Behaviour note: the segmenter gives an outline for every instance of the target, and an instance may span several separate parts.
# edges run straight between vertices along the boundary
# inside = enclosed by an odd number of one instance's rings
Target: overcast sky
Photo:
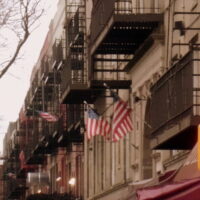
[[[33,32],[25,46],[22,51],[23,57],[14,65],[13,65],[0,81],[0,94],[1,92],[0,99],[0,153],[3,149],[3,138],[8,126],[9,121],[14,121],[18,118],[19,110],[23,104],[26,93],[29,87],[30,76],[32,68],[36,62],[38,57],[49,26],[50,22],[54,15],[57,7],[58,0],[51,0],[45,1],[46,6],[47,10],[45,15],[41,18],[40,22],[40,26]]]

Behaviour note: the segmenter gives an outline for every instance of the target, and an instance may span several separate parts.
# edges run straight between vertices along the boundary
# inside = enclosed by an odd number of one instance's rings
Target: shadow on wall
[[[26,200],[81,200],[81,198],[74,197],[73,195],[68,194],[64,193],[66,194],[59,194],[56,193],[52,194],[33,194],[27,197]]]

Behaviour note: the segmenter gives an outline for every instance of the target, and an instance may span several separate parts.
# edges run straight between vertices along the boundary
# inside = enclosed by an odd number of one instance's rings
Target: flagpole
[[[115,94],[115,92],[105,83],[103,83],[104,86],[111,91],[111,93]],[[150,128],[151,128],[153,127],[149,124],[143,119],[141,119],[144,123],[145,124]],[[109,107],[113,105],[115,103],[113,101],[113,104],[112,104],[107,108],[106,108],[105,112],[108,108],[109,109]],[[135,114],[139,119],[139,117],[135,112]],[[116,93],[116,95],[117,95],[117,94]],[[104,112],[103,111],[103,113],[104,113]]]
[[[107,82],[106,84],[104,81],[103,86],[110,91],[112,96],[113,96],[113,99],[116,95],[118,99],[119,98],[117,94],[115,94],[115,93],[107,84]],[[106,108],[102,114],[104,114],[109,108],[115,104],[115,101],[113,101],[113,103]],[[111,143],[113,143],[114,137],[113,131],[113,127],[112,125],[111,139]],[[114,148],[112,144],[112,150],[113,152],[114,150],[113,147]]]
[[[112,106],[113,106],[115,102],[114,102],[111,104],[106,108],[105,109],[101,114],[102,115]],[[104,82],[103,85],[106,89],[108,89],[113,93],[114,93],[110,87]]]
[[[119,97],[117,93],[110,88],[107,83],[104,82],[103,84],[105,88],[109,90],[113,98],[113,102],[110,106],[109,105],[107,109],[106,107],[106,109],[103,113],[105,112],[118,101],[122,101],[120,97]],[[115,142],[113,141],[116,140],[116,138],[114,136],[114,128],[112,125],[112,133],[111,138],[112,136],[111,141],[111,142]],[[113,117],[112,115],[112,119],[113,121]]]
[[[114,105],[114,102],[107,107],[105,109],[101,114],[101,115],[105,115],[104,114],[110,107]]]
[[[83,103],[88,106],[88,108],[94,111],[98,116],[102,116],[102,114],[99,114],[94,108],[89,105],[91,104],[86,103],[88,102],[84,100]]]
[[[107,83],[104,82],[103,84],[106,89],[110,89],[109,90],[111,93],[114,99],[115,96],[115,98],[119,98],[120,100],[120,98],[117,93],[112,90],[107,84]]]
[[[87,102],[87,101],[84,100],[83,103],[88,106],[88,108],[92,109],[93,110],[95,109],[91,107]]]

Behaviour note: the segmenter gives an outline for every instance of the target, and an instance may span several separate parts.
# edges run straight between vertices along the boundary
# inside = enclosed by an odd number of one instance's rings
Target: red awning
[[[200,177],[200,170],[198,169],[197,160],[197,153],[198,149],[197,148],[197,144],[196,144],[190,153],[188,157],[183,165],[178,172],[174,179],[175,182],[178,181],[182,180],[195,178]]]
[[[190,200],[188,199],[195,200],[199,200],[200,198],[200,178],[195,178],[197,179],[186,180],[179,182],[175,182],[170,184],[154,186],[148,188],[140,189],[137,192],[137,196],[138,200]]]
[[[174,178],[170,182],[166,182],[158,185],[137,190],[137,199],[140,200],[193,200],[200,200],[200,170],[198,170],[197,165],[197,145],[195,145],[195,146],[189,155],[184,164],[178,171]]]

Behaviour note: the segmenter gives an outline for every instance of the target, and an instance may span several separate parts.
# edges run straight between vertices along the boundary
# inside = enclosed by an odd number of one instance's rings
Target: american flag
[[[113,130],[113,138],[112,138],[114,142],[118,141],[126,135],[127,135],[128,132],[132,131],[133,127],[132,128],[131,114],[131,110],[126,103],[119,98],[118,98],[114,105],[113,122],[112,120]]]
[[[16,179],[16,174],[12,173],[13,172],[8,172],[7,176],[10,178]]]
[[[23,168],[25,164],[25,155],[23,150],[21,150],[21,153],[20,151],[19,156],[21,168]]]
[[[88,116],[86,122],[86,131],[88,139],[91,139],[93,136],[100,135],[107,137],[111,134],[111,127],[107,120],[103,119],[103,117],[100,117],[93,109],[89,108],[88,111]]]
[[[40,117],[44,119],[49,122],[54,122],[58,121],[58,120],[57,116],[51,114],[47,112],[39,111],[37,111]]]
[[[23,150],[21,150],[21,152],[19,154],[20,165],[21,169],[36,169],[37,167],[38,166],[27,164],[25,164],[25,154]]]

